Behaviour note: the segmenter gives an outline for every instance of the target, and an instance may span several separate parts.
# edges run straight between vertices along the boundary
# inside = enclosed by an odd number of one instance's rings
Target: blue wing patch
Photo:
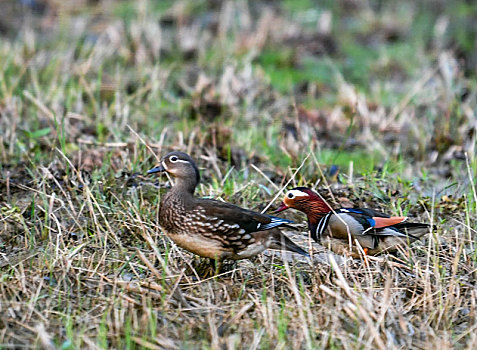
[[[371,217],[366,217],[366,219],[370,225],[370,227],[374,227],[376,224],[375,220]]]
[[[259,225],[258,229],[263,230],[267,230],[276,227],[286,224],[290,224],[294,222],[291,220],[281,218],[273,216],[269,216],[269,217],[271,220],[271,222],[267,224],[263,224]]]

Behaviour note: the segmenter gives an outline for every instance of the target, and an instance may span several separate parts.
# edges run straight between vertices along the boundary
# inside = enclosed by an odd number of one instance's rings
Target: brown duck
[[[195,163],[189,155],[183,152],[173,151],[164,156],[158,166],[148,171],[148,174],[162,172],[166,172],[175,179],[175,185],[161,199],[159,214],[159,222],[166,235],[180,247],[200,256],[217,260],[228,259],[238,260],[252,257],[269,248],[286,250],[308,256],[308,253],[295,244],[277,228],[292,223],[292,221],[252,211],[227,203],[212,199],[196,198],[193,193],[200,180],[199,171]]]

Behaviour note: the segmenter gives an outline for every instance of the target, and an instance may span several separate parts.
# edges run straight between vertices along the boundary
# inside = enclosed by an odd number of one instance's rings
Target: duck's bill
[[[286,204],[282,202],[280,206],[274,211],[275,214],[283,211],[289,209],[289,208]]]
[[[161,165],[163,164],[159,165],[147,171],[147,174],[157,173],[160,172],[164,172],[165,170],[165,168]]]

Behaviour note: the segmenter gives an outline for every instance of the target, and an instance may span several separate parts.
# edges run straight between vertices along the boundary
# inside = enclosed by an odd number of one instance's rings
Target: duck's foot
[[[223,260],[209,259],[206,258],[204,259],[195,260],[192,265],[196,273],[200,278],[204,279],[213,277],[223,273],[229,271],[235,267],[235,261],[230,262],[228,261],[224,262]]]
[[[368,260],[369,253],[369,249],[365,247],[363,249],[363,257],[362,255],[363,262],[366,267],[370,267],[369,258]]]

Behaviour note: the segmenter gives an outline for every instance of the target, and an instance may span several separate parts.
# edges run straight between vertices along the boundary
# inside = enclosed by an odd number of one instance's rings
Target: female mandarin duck
[[[159,212],[159,222],[166,234],[171,239],[180,247],[200,256],[216,260],[229,259],[235,260],[253,257],[267,249],[284,249],[307,256],[309,254],[294,243],[277,228],[292,223],[292,221],[252,211],[227,203],[215,200],[194,197],[194,191],[200,180],[199,170],[190,156],[182,152],[175,151],[169,153],[162,158],[160,165],[148,171],[148,173],[166,172],[175,179],[175,185],[165,194],[161,200]]]
[[[281,205],[275,213],[291,208],[304,212],[307,216],[311,237],[319,243],[330,248],[334,252],[338,254],[350,253],[354,257],[359,257],[359,251],[354,244],[355,239],[359,242],[365,254],[374,255],[384,251],[395,251],[399,245],[405,245],[409,242],[417,240],[429,231],[429,224],[404,222],[407,217],[391,217],[385,214],[371,209],[345,208],[334,210],[313,190],[303,187],[296,187],[286,194]],[[349,250],[351,244],[352,251]]]

